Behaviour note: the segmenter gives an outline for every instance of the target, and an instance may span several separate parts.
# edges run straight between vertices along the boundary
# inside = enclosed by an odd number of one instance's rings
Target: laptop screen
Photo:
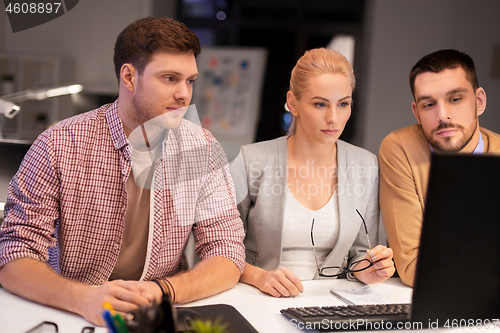
[[[31,146],[31,142],[17,141],[6,141],[0,140],[0,205],[6,202],[7,198],[8,190],[8,186],[12,178],[17,171],[25,155]]]
[[[472,320],[500,318],[500,156],[463,154],[433,154],[432,158],[416,273],[411,312],[411,320],[423,322],[425,327],[427,323],[438,323],[438,327],[451,326],[453,322],[463,324]]]

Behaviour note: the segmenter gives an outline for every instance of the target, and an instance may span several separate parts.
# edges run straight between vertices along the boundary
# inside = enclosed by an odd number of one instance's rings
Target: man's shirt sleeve
[[[380,186],[380,207],[389,245],[393,250],[395,263],[402,281],[407,285],[412,286],[415,272],[422,221],[422,207],[416,189],[415,180],[405,151],[397,134],[391,133],[383,141],[380,147],[379,154]]]
[[[0,267],[17,258],[29,257],[44,262],[49,259],[48,248],[56,245],[57,240],[54,236],[56,221],[59,217],[59,182],[56,167],[56,156],[49,137],[44,132],[32,145],[25,157],[18,171],[9,184],[7,202],[5,206],[5,219],[0,229]]]
[[[236,207],[235,191],[234,186],[229,170],[229,166],[224,152],[220,144],[216,140],[209,142],[209,172],[206,173],[203,180],[196,207],[195,218],[196,223],[193,229],[196,242],[196,251],[199,253],[202,260],[209,257],[220,256],[226,257],[233,261],[242,273],[244,268],[245,252],[243,243],[244,235],[243,225]]]

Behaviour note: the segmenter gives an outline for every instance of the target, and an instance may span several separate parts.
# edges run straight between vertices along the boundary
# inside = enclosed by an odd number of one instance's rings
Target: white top
[[[286,185],[284,212],[282,254],[280,266],[284,266],[291,270],[294,274],[302,280],[312,280],[315,276],[317,269],[311,238],[311,232],[312,220],[314,219],[313,235],[316,255],[317,260],[320,267],[337,242],[339,231],[339,221],[337,195],[335,192],[326,205],[318,210],[311,210],[306,208],[297,201]]]

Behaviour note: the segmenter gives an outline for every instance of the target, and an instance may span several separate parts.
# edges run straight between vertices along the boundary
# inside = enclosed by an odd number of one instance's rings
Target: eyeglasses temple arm
[[[361,218],[364,226],[367,237],[369,249],[371,249],[372,248],[370,243],[369,236],[366,224],[364,219],[360,212],[356,209],[356,211]]]
[[[311,230],[311,241],[313,246],[315,246],[313,236],[314,218],[312,221]]]

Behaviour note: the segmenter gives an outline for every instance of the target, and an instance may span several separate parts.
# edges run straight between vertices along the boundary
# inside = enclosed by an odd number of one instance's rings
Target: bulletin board
[[[260,111],[261,97],[267,57],[267,50],[262,48],[231,48],[212,47],[203,49],[201,53],[197,58],[199,76],[195,84],[192,102],[195,106],[200,118],[201,126],[211,131],[219,142],[229,142],[239,145],[253,143],[255,139],[256,129]]]

